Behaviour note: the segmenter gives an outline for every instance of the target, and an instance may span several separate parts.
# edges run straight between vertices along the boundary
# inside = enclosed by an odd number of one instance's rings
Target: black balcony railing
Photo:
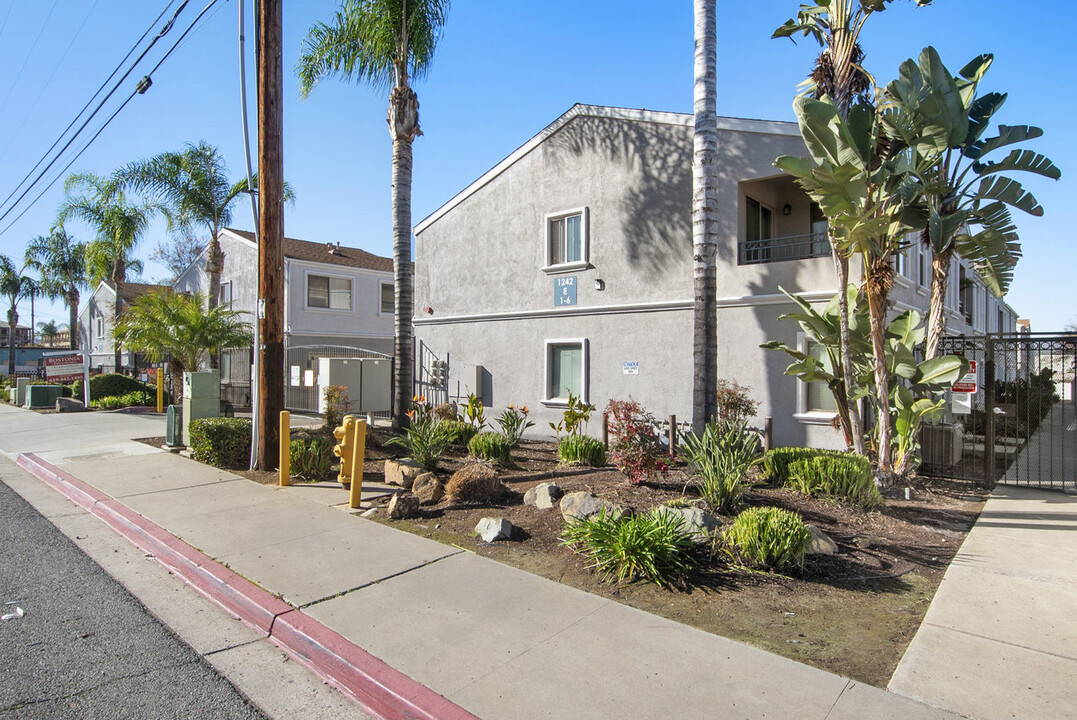
[[[824,233],[811,234],[744,241],[739,244],[738,261],[739,265],[776,262],[805,259],[828,256],[830,252],[830,245]]]

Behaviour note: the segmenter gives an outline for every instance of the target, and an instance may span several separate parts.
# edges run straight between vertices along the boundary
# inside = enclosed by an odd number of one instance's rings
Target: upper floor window
[[[103,338],[103,318],[97,316],[96,321],[96,338]]]
[[[566,269],[584,267],[589,261],[589,249],[588,208],[582,208],[546,216],[546,265],[548,269]]]
[[[219,292],[219,306],[226,308],[231,309],[232,305],[232,283],[230,282],[220,283]]]
[[[313,308],[324,308],[338,310],[350,310],[352,295],[352,279],[345,277],[312,275],[307,275],[307,306]]]
[[[380,286],[380,312],[383,314],[393,314],[395,311],[395,302],[394,285],[391,283],[382,283]]]

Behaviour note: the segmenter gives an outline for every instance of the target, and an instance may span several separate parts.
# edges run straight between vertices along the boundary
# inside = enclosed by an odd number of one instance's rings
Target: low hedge
[[[884,501],[874,481],[871,465],[867,458],[846,454],[839,456],[818,456],[793,462],[789,467],[788,487],[800,493],[815,497],[822,497],[846,501],[864,508],[875,508],[883,505]]]
[[[156,395],[156,385],[143,383],[137,379],[120,374],[103,374],[90,377],[90,401],[106,397],[124,395],[138,391],[151,393],[155,401]],[[79,399],[83,398],[83,380],[76,380],[71,387],[73,396]],[[170,399],[166,390],[165,395],[165,402],[169,405]]]
[[[246,468],[249,463],[251,447],[251,420],[244,418],[209,418],[192,420],[189,426],[189,437],[186,441],[192,450],[191,458],[222,468]]]
[[[795,462],[818,457],[848,457],[848,453],[838,451],[801,447],[779,447],[766,452],[763,458],[763,475],[771,482],[776,485],[784,486],[788,484],[790,479],[790,465]]]

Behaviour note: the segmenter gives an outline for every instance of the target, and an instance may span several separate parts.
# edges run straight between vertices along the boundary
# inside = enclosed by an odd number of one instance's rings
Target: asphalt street
[[[0,622],[0,720],[101,718],[160,719],[253,719],[266,717],[194,651],[155,619],[146,608],[8,486],[0,481],[0,604],[0,614],[17,616]]]

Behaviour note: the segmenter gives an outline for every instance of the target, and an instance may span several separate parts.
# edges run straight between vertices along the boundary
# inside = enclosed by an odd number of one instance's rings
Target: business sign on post
[[[72,382],[83,378],[84,370],[83,357],[81,353],[73,353],[64,355],[44,356],[46,379],[53,382]]]
[[[970,367],[968,372],[952,386],[953,393],[970,393],[974,394],[978,391],[977,374],[977,362],[974,360],[969,360]]]

